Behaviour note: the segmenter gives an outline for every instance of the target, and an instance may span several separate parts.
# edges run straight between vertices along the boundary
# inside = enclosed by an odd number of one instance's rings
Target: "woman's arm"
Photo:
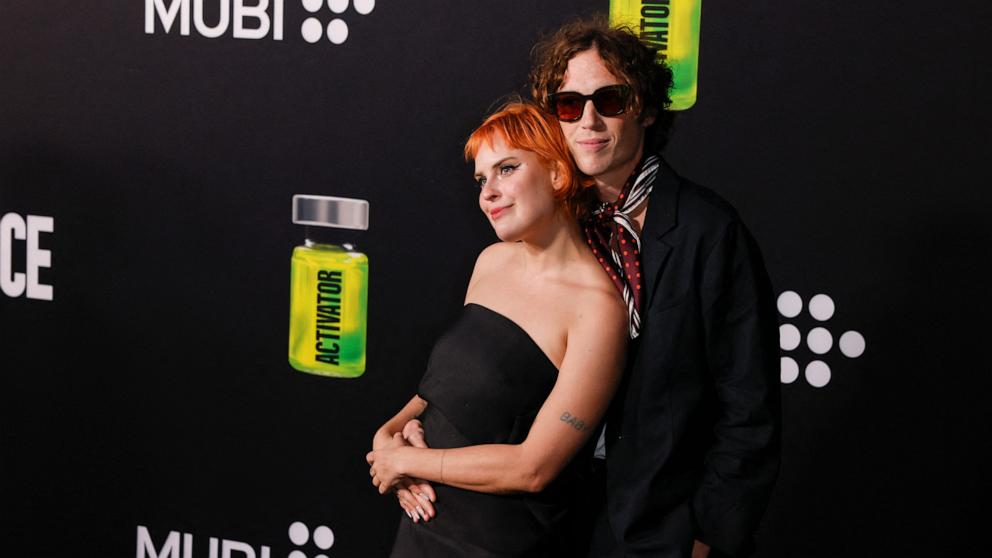
[[[428,403],[417,395],[414,395],[411,399],[401,410],[378,429],[374,435],[372,443],[372,449],[376,450],[390,444],[393,440],[393,436],[398,433],[402,433],[404,428],[408,422],[420,416],[426,408]]]
[[[426,448],[421,427],[416,419],[426,408],[428,403],[416,394],[399,412],[376,431],[372,443],[373,451],[407,446]],[[421,479],[406,476],[397,478],[393,487],[397,495],[400,506],[415,523],[421,520],[427,521],[437,515],[433,505],[436,500],[436,493],[429,483]]]
[[[483,445],[443,450],[406,447],[392,447],[370,452],[367,458],[374,474],[373,482],[384,494],[401,476],[411,476],[475,491],[495,493],[540,491],[555,478],[589,437],[605,412],[621,376],[627,336],[627,316],[622,306],[611,292],[609,298],[585,306],[569,328],[567,346],[555,386],[542,406],[524,442],[517,445]]]

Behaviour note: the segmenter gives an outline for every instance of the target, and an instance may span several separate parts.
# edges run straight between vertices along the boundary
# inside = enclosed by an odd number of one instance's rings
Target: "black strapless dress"
[[[453,448],[483,444],[517,444],[525,439],[537,413],[557,380],[557,368],[524,330],[509,318],[480,305],[468,304],[455,322],[440,338],[433,349],[426,372],[419,386],[419,395],[430,404],[421,416],[427,443],[434,448]],[[415,524],[403,513],[391,556],[395,558],[418,557],[540,557],[561,555],[563,528],[575,479],[571,464],[542,493],[499,495],[475,492],[437,484],[436,518]]]

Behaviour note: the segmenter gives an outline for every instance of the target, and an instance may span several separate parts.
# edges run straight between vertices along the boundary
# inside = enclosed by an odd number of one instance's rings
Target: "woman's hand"
[[[413,419],[404,426],[402,433],[404,438],[412,447],[419,448],[428,448],[424,435],[422,423],[417,419]],[[415,495],[422,494],[428,501],[428,503],[436,501],[436,494],[430,483],[422,479],[415,479],[411,478],[409,483]],[[433,517],[434,514],[432,510],[429,516]]]
[[[428,447],[425,440],[423,426],[419,419],[412,419],[405,424],[402,430],[403,437],[412,447],[424,448]]]
[[[415,523],[421,518],[427,522],[437,514],[432,503],[436,501],[436,494],[429,482],[419,479],[404,477],[396,491],[400,504]],[[423,425],[417,418],[407,422],[402,431],[403,437],[413,448],[427,448],[428,446],[424,437]]]
[[[401,464],[403,453],[403,449],[410,446],[400,431],[392,436],[391,442],[367,454],[366,459],[370,466],[370,475],[374,486],[378,488],[380,494],[384,494],[396,485],[405,474],[402,470]]]
[[[377,450],[401,448],[409,445],[418,448],[427,448],[421,422],[416,419],[427,407],[428,403],[415,394],[400,411],[375,432],[372,442],[372,452],[367,457],[368,464],[373,465],[374,461],[371,457]],[[393,490],[397,495],[400,505],[414,522],[426,521],[435,516],[433,504],[437,497],[431,485],[423,480],[401,475],[396,481]],[[373,469],[369,469],[375,485],[376,479]]]
[[[408,477],[402,477],[398,482],[395,491],[400,505],[411,519],[416,523],[422,520],[426,522],[435,517],[436,511],[431,500],[426,493],[421,487],[421,482],[429,487],[429,484],[419,480]]]
[[[377,487],[381,494],[391,491],[396,493],[401,507],[414,522],[421,520],[428,521],[436,515],[432,502],[436,499],[436,495],[428,483],[406,476],[403,465],[403,460],[412,448],[409,442],[402,433],[396,433],[390,442],[371,452],[367,456],[373,485]],[[414,441],[426,447],[422,439],[422,429],[419,436],[413,435]]]

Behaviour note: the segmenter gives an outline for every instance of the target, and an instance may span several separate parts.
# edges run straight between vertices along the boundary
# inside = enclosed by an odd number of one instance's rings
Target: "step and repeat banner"
[[[577,16],[611,12],[610,0],[572,2],[377,0],[125,0],[98,2],[23,0],[0,6],[0,556],[331,558],[385,556],[401,515],[394,498],[380,497],[370,484],[365,456],[375,429],[413,395],[434,340],[460,307],[476,254],[496,239],[477,205],[477,189],[460,149],[469,132],[510,92],[526,93],[530,50],[540,35]],[[984,57],[990,10],[978,1],[938,7],[926,2],[739,2],[705,0],[697,54],[695,104],[679,113],[666,156],[674,168],[734,202],[762,248],[778,297],[784,425],[782,473],[757,539],[761,557],[969,556],[985,522],[990,448],[987,272],[990,262],[992,203],[988,182],[990,94]],[[367,256],[367,349],[364,375],[345,380],[304,373],[290,366],[291,258],[308,234],[292,213],[296,193],[368,200],[368,229],[340,230],[335,240]],[[657,22],[666,2],[653,2],[637,24],[661,47],[671,39]],[[328,297],[340,293],[339,277],[327,277]]]

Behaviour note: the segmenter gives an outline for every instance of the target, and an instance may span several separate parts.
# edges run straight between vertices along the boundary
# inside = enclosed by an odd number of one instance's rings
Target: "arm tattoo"
[[[576,417],[567,411],[560,416],[560,420],[573,428],[580,432],[586,431],[592,427]]]

